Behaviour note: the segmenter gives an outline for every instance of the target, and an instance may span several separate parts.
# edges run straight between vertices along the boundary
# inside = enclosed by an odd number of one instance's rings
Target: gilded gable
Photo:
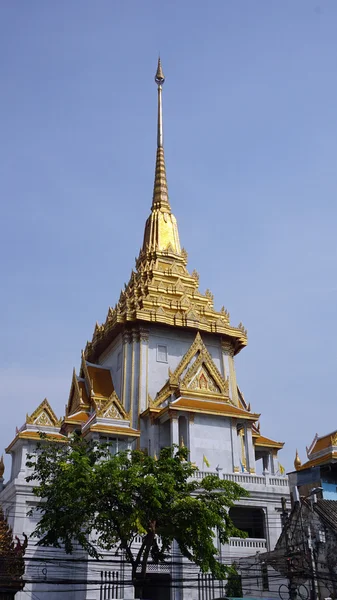
[[[115,391],[114,391],[110,398],[106,401],[98,399],[95,399],[95,411],[97,416],[103,418],[115,419],[122,420],[128,420],[130,416],[126,412],[119,399]]]
[[[198,371],[195,375],[187,385],[188,388],[192,390],[204,391],[208,391],[213,392],[219,394],[222,392],[221,391],[212,378],[205,367],[201,366]]]
[[[229,393],[229,380],[222,377],[204,343],[199,332],[194,341],[173,373],[169,369],[169,379],[150,406],[159,406],[174,394],[176,398],[187,391],[202,395],[206,397],[216,395],[218,400],[230,402]]]
[[[56,416],[51,407],[46,397],[37,408],[30,416],[27,413],[26,422],[28,424],[32,424],[40,426],[55,427],[59,427],[61,422]]]

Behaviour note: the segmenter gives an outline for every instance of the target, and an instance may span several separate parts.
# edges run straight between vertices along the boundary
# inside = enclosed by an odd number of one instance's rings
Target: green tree
[[[234,562],[228,575],[227,583],[225,587],[225,593],[227,597],[237,598],[241,598],[243,596],[242,587],[242,580],[241,576],[238,572]]]
[[[27,465],[34,470],[27,480],[35,483],[34,492],[41,500],[38,506],[41,518],[34,532],[40,546],[65,547],[66,553],[71,553],[76,542],[92,557],[100,558],[101,552],[119,548],[124,551],[126,559],[131,565],[134,584],[138,578],[145,579],[149,558],[156,563],[164,561],[169,557],[173,539],[177,542],[182,555],[198,565],[203,572],[211,572],[216,578],[224,579],[229,569],[219,562],[214,531],[217,531],[221,542],[226,543],[231,536],[246,536],[231,522],[228,509],[241,497],[249,494],[235,483],[210,475],[199,480],[191,478],[197,469],[188,459],[188,449],[175,447],[162,449],[158,459],[148,456],[140,451],[128,451],[113,455],[108,445],[90,445],[77,436],[65,444],[53,444],[43,440],[35,454],[29,456]],[[142,544],[135,547],[136,536],[141,536]]]

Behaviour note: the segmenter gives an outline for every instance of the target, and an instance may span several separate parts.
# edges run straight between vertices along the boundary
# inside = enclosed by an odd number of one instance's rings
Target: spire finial
[[[294,462],[294,466],[297,471],[301,466],[302,465],[301,460],[298,453],[298,451],[296,448],[296,453]]]
[[[146,222],[142,252],[146,254],[150,251],[163,251],[173,253],[174,255],[181,256],[181,251],[178,230],[176,220],[171,211],[168,194],[163,143],[162,93],[162,89],[165,79],[162,68],[160,56],[159,58],[156,73],[154,78],[158,89],[158,109],[157,132],[157,144],[155,174],[152,203],[150,215]]]
[[[155,77],[155,81],[157,84],[158,85],[163,85],[165,81],[165,77],[163,73],[160,56],[159,56],[158,60],[158,64],[156,73]]]
[[[165,211],[166,212],[171,212],[168,196],[165,162],[163,144],[163,128],[162,105],[162,89],[165,79],[162,68],[160,56],[159,56],[155,79],[158,89],[158,108],[157,131],[157,150],[154,187],[152,209],[157,208]]]
[[[162,87],[165,81],[165,79],[162,68],[161,60],[159,56],[157,70],[155,76],[155,81],[158,87],[158,112],[157,135],[157,148],[163,148],[163,133],[162,110]]]

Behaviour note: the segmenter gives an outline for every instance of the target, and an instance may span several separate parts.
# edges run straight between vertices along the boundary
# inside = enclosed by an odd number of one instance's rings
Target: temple
[[[86,439],[110,441],[116,450],[138,447],[152,455],[158,454],[161,448],[173,444],[184,444],[189,449],[191,461],[199,467],[196,477],[211,472],[246,487],[251,494],[230,511],[236,525],[248,533],[247,539],[233,538],[220,552],[226,562],[264,550],[272,550],[281,531],[280,498],[288,495],[288,479],[278,461],[278,453],[284,445],[260,432],[259,415],[244,398],[236,380],[235,358],[247,344],[247,332],[243,324],[231,325],[229,312],[223,307],[216,310],[212,292],[199,290],[199,276],[196,270],[189,272],[187,251],[181,247],[177,221],[172,212],[168,192],[164,152],[162,95],[165,78],[159,58],[155,79],[158,96],[157,143],[154,185],[151,210],[145,225],[143,241],[134,269],[116,304],[109,308],[104,322],[96,324],[93,336],[82,353],[78,372],[74,368],[64,417],[59,420],[46,399],[29,415],[6,450],[12,457],[11,473],[6,483],[0,478],[0,501],[4,508],[10,507],[7,517],[16,535],[31,534],[37,518],[28,514],[36,501],[26,480],[29,471],[26,466],[27,454],[33,451],[42,431],[56,443],[63,443],[73,431],[79,431]],[[68,589],[68,599],[133,598],[133,588],[125,584],[127,565],[95,567],[95,576],[84,553],[79,550],[76,555],[80,563],[68,562],[61,550],[38,548],[30,539],[26,553],[26,588],[16,598],[34,597],[35,592],[40,599],[55,600],[61,592]],[[203,599],[211,580],[188,567],[175,561],[160,569],[160,575],[173,582],[177,577],[192,578],[187,590],[165,584],[160,594],[162,600]]]
[[[313,489],[316,490],[317,497],[323,500],[337,500],[337,430],[322,436],[316,434],[310,445],[306,449],[307,460],[303,464],[296,449],[294,464],[295,471],[289,473],[289,484],[292,502],[295,503],[299,497],[306,497],[311,494]]]

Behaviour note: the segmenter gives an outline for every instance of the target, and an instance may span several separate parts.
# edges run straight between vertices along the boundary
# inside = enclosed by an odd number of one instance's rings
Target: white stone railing
[[[262,485],[266,485],[266,477],[261,475],[261,476],[243,473],[223,473],[223,479],[224,479],[235,482],[239,484],[249,483],[253,484]]]
[[[288,487],[289,485],[288,477],[287,476],[283,477],[267,476],[265,476],[269,478],[269,485],[284,486]]]
[[[287,476],[277,476],[268,474],[264,475],[257,475],[246,473],[223,473],[222,478],[229,481],[232,481],[241,485],[245,485],[250,484],[260,486],[272,486],[288,488],[289,484]],[[201,479],[208,475],[220,476],[216,471],[202,471],[198,470],[193,474],[193,478],[202,480]]]
[[[247,484],[260,485],[267,486],[265,485],[284,487],[288,488],[289,484],[287,476],[283,477],[279,476],[267,475],[256,475],[245,473],[223,473],[223,479],[235,482],[239,484]]]
[[[267,544],[266,539],[260,538],[239,538],[233,537],[229,539],[229,543],[228,545],[232,547],[243,548],[265,549],[267,548]]]
[[[219,474],[215,471],[201,471],[199,470],[194,472],[193,477],[197,479],[202,479],[207,476],[212,475],[219,476]]]

